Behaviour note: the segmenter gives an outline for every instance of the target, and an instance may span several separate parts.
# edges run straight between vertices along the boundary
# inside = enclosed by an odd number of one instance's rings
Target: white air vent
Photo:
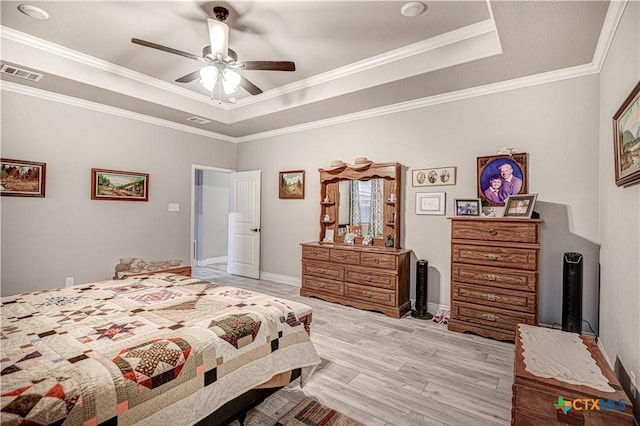
[[[210,120],[208,120],[200,117],[194,116],[189,118],[186,120],[194,123],[203,125],[213,122]]]
[[[21,78],[36,82],[40,80],[44,75],[30,71],[14,67],[5,64],[0,68],[0,72],[11,75]]]

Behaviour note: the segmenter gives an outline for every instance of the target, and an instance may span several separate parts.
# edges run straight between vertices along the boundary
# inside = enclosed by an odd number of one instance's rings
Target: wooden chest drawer
[[[335,262],[356,265],[360,264],[360,253],[356,251],[345,250],[335,249],[331,249],[329,257],[329,260]]]
[[[379,268],[392,269],[396,269],[396,256],[388,254],[373,253],[363,252],[360,259],[360,265],[365,266],[369,266]]]
[[[452,266],[452,281],[459,282],[480,284],[495,287],[527,291],[536,291],[537,272],[511,269],[490,267],[477,265],[463,264],[454,263]]]
[[[392,306],[396,306],[396,292],[391,290],[381,289],[373,287],[359,285],[347,282],[345,285],[345,295],[357,299],[383,305]]]
[[[330,248],[313,247],[307,246],[302,246],[302,259],[323,260],[329,260]]]
[[[302,275],[310,275],[322,278],[331,279],[341,281],[344,279],[344,268],[339,266],[334,265],[325,263],[316,263],[309,261],[303,261],[302,266]]]
[[[370,271],[370,270],[347,267],[345,270],[345,280],[351,282],[371,286],[395,290],[397,286],[397,276],[393,274],[386,274],[375,271]]]
[[[459,302],[452,305],[451,318],[471,323],[508,330],[515,336],[515,331],[516,325],[520,323],[532,325],[535,325],[535,315],[527,313],[481,305]]]
[[[452,239],[462,239],[486,241],[500,241],[514,243],[526,243],[539,244],[539,239],[538,224],[534,223],[518,221],[479,221],[470,220],[466,221],[457,221],[452,224]]]
[[[503,307],[524,312],[533,313],[537,312],[537,293],[503,289],[494,287],[460,283],[453,282],[453,300],[474,303],[490,306],[499,307]]]
[[[344,287],[343,282],[335,281],[307,276],[303,276],[302,287],[307,289],[319,291],[327,293],[341,295],[344,293],[343,289]]]
[[[453,243],[452,246],[452,262],[477,264],[482,265],[514,268],[532,270],[537,270],[539,250],[532,249],[476,245],[458,244]]]

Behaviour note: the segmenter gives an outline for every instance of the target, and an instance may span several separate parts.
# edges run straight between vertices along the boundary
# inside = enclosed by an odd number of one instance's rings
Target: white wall
[[[605,61],[600,77],[600,141],[599,145],[600,163],[600,197],[601,273],[601,338],[610,362],[620,361],[627,371],[634,371],[636,376],[635,388],[640,387],[640,185],[628,188],[616,187],[615,180],[613,148],[612,117],[640,79],[640,2],[628,2]]]
[[[195,163],[230,169],[236,168],[236,145],[181,131],[25,95],[3,91],[1,117],[2,157],[46,163],[46,198],[2,197],[1,231],[2,235],[2,295],[64,286],[66,277],[73,276],[78,283],[112,278],[119,257],[139,257],[148,260],[182,259],[187,265],[190,261],[190,204],[191,166]],[[91,167],[149,173],[149,202],[95,201],[90,200]],[[180,212],[168,212],[167,203],[180,203]]]
[[[496,154],[498,148],[505,145],[515,147],[516,152],[529,152],[529,192],[539,194],[540,206],[548,211],[543,228],[555,230],[552,234],[543,233],[543,253],[555,253],[554,258],[543,257],[541,287],[541,321],[546,323],[561,322],[561,310],[555,305],[561,292],[562,277],[561,273],[562,253],[556,250],[579,251],[586,247],[593,256],[585,261],[588,306],[585,315],[597,328],[597,247],[592,249],[598,238],[598,76],[594,75],[464,100],[240,144],[238,150],[239,170],[259,169],[263,171],[262,223],[263,243],[262,270],[272,273],[300,277],[300,243],[319,239],[319,195],[318,168],[328,166],[334,158],[352,162],[356,156],[365,156],[376,162],[397,161],[404,165],[402,246],[413,250],[415,258],[428,259],[430,267],[428,297],[431,303],[450,305],[450,223],[445,216],[415,215],[415,193],[446,191],[448,217],[452,214],[453,198],[476,197],[477,157]],[[457,185],[417,189],[411,186],[411,169],[457,166]],[[306,169],[306,195],[304,200],[278,200],[277,195],[278,170]],[[415,279],[412,271],[412,295],[415,294]]]

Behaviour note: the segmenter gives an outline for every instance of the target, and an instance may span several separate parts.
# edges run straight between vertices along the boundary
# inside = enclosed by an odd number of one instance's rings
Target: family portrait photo
[[[527,193],[526,166],[527,153],[518,154],[478,157],[478,196],[489,205],[503,205],[509,196]]]

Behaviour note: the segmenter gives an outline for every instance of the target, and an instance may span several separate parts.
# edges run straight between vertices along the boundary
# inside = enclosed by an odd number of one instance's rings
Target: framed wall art
[[[437,193],[416,193],[416,214],[421,215],[445,215],[445,192],[439,192]]]
[[[482,209],[482,203],[480,198],[472,198],[468,199],[455,199],[454,202],[455,216],[480,216]]]
[[[45,197],[46,169],[46,163],[8,159],[0,159],[1,164],[0,169],[0,195],[5,196],[36,197]]]
[[[488,206],[503,206],[507,198],[511,195],[526,194],[528,189],[527,176],[527,153],[518,153],[518,154],[477,157],[477,187],[478,197],[482,199]]]
[[[640,183],[640,81],[630,93],[613,117],[614,137],[615,180],[616,186],[629,186]]]
[[[149,179],[149,174],[93,168],[91,171],[91,200],[143,201],[148,201]]]
[[[531,218],[537,196],[537,194],[527,194],[523,195],[513,195],[508,197],[505,203],[505,210],[503,216],[508,217]]]
[[[445,185],[456,185],[456,167],[440,167],[442,168],[422,169],[412,170],[412,185],[415,187],[421,187]]]
[[[304,199],[305,186],[304,175],[304,170],[297,170],[295,171],[285,171],[279,172],[279,199]]]

